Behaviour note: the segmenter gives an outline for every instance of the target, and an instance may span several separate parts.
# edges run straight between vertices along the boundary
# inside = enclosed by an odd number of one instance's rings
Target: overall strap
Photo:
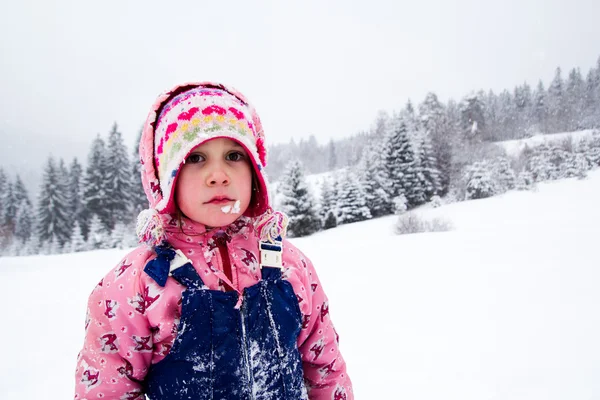
[[[188,287],[200,288],[204,286],[204,283],[189,259],[185,256],[181,250],[175,250],[166,242],[153,248],[157,256],[148,262],[144,270],[160,287],[165,287],[168,276],[172,276],[180,283]]]
[[[282,263],[282,251],[283,249],[281,236],[279,236],[273,241],[260,241],[259,245],[260,247],[260,261],[261,275],[262,279],[271,280],[281,279],[281,272],[283,268]]]

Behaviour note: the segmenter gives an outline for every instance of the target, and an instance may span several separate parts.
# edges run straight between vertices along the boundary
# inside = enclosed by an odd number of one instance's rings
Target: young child
[[[310,260],[284,238],[287,218],[270,207],[265,171],[266,155],[263,130],[258,115],[242,94],[221,84],[204,82],[180,85],[160,96],[154,105],[145,124],[139,148],[143,183],[150,205],[138,218],[137,233],[144,244],[130,253],[100,281],[89,297],[84,346],[78,357],[75,399],[226,399],[353,399],[352,385],[338,346],[338,336],[330,319],[328,301]]]

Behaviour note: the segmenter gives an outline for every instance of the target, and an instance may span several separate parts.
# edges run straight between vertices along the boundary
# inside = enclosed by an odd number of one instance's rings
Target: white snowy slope
[[[499,142],[495,142],[495,144],[503,148],[509,156],[514,157],[519,155],[526,147],[533,148],[544,143],[551,144],[558,144],[565,140],[571,140],[575,143],[577,143],[583,139],[593,136],[597,131],[593,130],[583,130],[581,131],[568,132],[551,134],[538,134],[529,138],[516,140],[511,140]]]
[[[392,232],[395,216],[344,226],[293,241],[313,260],[330,300],[330,309],[353,382],[357,399],[458,399],[462,400],[503,399],[600,399],[600,289],[600,264],[597,241],[600,236],[600,170],[595,170],[587,180],[567,180],[539,185],[536,192],[511,192],[495,198],[451,204],[437,209],[421,209],[417,212],[424,218],[443,217],[455,225],[453,232],[395,236]],[[3,308],[0,335],[3,351],[0,363],[0,396],[3,400],[42,399],[62,400],[72,397],[75,359],[82,343],[86,301],[94,285],[127,251],[109,250],[69,255],[0,258],[0,303]]]

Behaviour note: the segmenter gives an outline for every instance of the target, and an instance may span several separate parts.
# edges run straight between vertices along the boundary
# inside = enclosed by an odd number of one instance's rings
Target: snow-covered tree
[[[386,140],[386,145],[383,149],[382,154],[382,158],[386,171],[385,170],[386,180],[390,181],[390,186],[387,191],[390,199],[392,199],[403,193],[407,198],[410,206],[414,206],[423,203],[424,199],[423,189],[417,173],[417,167],[416,159],[404,120],[400,117],[397,117],[392,124]]]
[[[535,91],[533,95],[532,114],[532,122],[534,127],[533,130],[539,132],[547,132],[548,129],[547,124],[548,112],[547,97],[543,82],[540,80]]]
[[[68,248],[70,253],[80,252],[86,250],[86,243],[83,237],[79,223],[76,220],[73,226],[73,230],[71,235],[71,239]]]
[[[335,195],[331,184],[328,180],[323,180],[321,188],[321,194],[320,203],[319,216],[323,222],[327,219],[329,215],[333,215],[335,217],[337,214],[337,198],[333,196]],[[337,225],[337,223],[333,226]],[[332,226],[328,226],[331,228]]]
[[[142,166],[139,160],[138,147],[134,145],[134,149],[132,155],[132,161],[131,165],[132,173],[131,201],[132,209],[132,217],[135,218],[140,212],[148,207],[148,201],[143,188],[141,177]],[[142,132],[140,129],[137,139],[135,143],[140,143]]]
[[[282,196],[281,205],[282,209],[287,215],[289,219],[288,232],[291,237],[299,237],[309,235],[317,231],[321,228],[321,223],[315,207],[315,202],[306,182],[302,166],[300,162],[296,160],[291,162],[286,169],[281,180],[281,190]]]
[[[132,220],[131,201],[131,166],[128,153],[116,123],[115,123],[110,131],[108,140],[106,158],[107,169],[105,185],[108,211],[107,229],[112,230],[117,222],[128,223]]]
[[[405,195],[403,194],[400,195],[393,199],[394,207],[394,214],[399,215],[401,215],[405,213],[408,209],[408,201]]]
[[[24,244],[20,254],[23,256],[33,255],[38,254],[40,254],[40,244],[39,239],[36,234],[32,234],[29,239]]]
[[[83,186],[83,199],[84,206],[83,223],[81,227],[83,234],[87,241],[92,215],[97,215],[107,231],[110,224],[109,208],[108,210],[109,201],[107,197],[106,184],[107,171],[106,150],[104,142],[98,134],[92,144],[87,163]]]
[[[24,243],[33,235],[34,223],[34,217],[31,204],[27,201],[21,201],[19,204],[16,215],[15,236],[17,238]]]
[[[562,166],[561,170],[561,176],[567,178],[573,177],[584,178],[587,176],[587,171],[589,167],[588,161],[583,154],[577,153],[567,153],[569,154],[568,158]]]
[[[359,179],[360,183],[364,190],[365,200],[368,207],[373,218],[391,214],[393,211],[392,202],[388,192],[391,185],[387,171],[384,165],[384,161],[381,156],[384,143],[383,138],[379,141],[375,140],[367,147],[359,164],[359,169],[362,173]]]
[[[37,233],[41,243],[54,241],[55,240],[60,246],[69,240],[70,235],[68,210],[68,206],[66,196],[66,182],[61,181],[61,173],[53,158],[49,157],[47,164],[45,168],[40,189],[37,212]]]
[[[471,143],[479,143],[483,140],[485,133],[484,105],[482,99],[476,94],[470,94],[464,98],[460,105],[462,126],[464,138]]]
[[[513,169],[510,164],[510,162],[507,158],[503,157],[499,157],[494,160],[493,165],[493,179],[495,180],[497,189],[501,192],[505,192],[514,189],[516,185],[516,177]]]
[[[429,136],[422,136],[418,149],[418,163],[420,167],[419,169],[425,200],[428,201],[435,195],[439,194],[442,190],[440,178],[440,173],[437,167]]]
[[[87,242],[87,249],[91,250],[109,248],[109,236],[106,230],[105,226],[98,215],[93,214],[90,220],[88,237]]]
[[[450,174],[452,167],[452,133],[450,124],[444,108],[442,104],[434,93],[428,93],[424,101],[419,108],[419,113],[424,133],[431,139],[433,153],[436,164],[435,165],[439,172],[440,186],[439,195],[445,195],[449,189],[450,181]]]
[[[328,167],[330,171],[334,170],[337,166],[336,146],[333,140],[334,139],[330,139],[327,149],[328,157]]]
[[[110,248],[115,248],[124,249],[129,247],[129,241],[128,239],[130,235],[129,226],[121,222],[118,222],[111,233],[109,240]]]
[[[82,214],[84,213],[84,206],[82,198],[82,194],[83,174],[82,167],[76,157],[74,158],[69,168],[68,175],[68,180],[67,191],[68,195],[69,211],[71,217],[72,227],[76,222],[80,227],[84,222],[84,218]]]
[[[15,198],[15,194],[14,187],[13,183],[8,180],[6,185],[4,194],[3,199],[4,207],[3,211],[3,215],[1,216],[2,224],[5,228],[5,231],[9,238],[13,236],[15,228],[17,207],[17,201]]]
[[[564,83],[562,77],[560,67],[556,69],[555,76],[548,89],[548,102],[549,124],[549,133],[566,131],[568,122],[566,111],[564,87]]]
[[[566,115],[568,119],[567,124],[567,130],[573,130],[580,129],[582,125],[582,121],[584,117],[585,105],[584,101],[585,89],[585,84],[580,71],[578,68],[573,68],[570,72],[566,82],[565,99]]]
[[[366,203],[365,193],[358,179],[353,171],[349,171],[344,174],[342,181],[342,185],[338,200],[339,216],[338,224],[345,224],[363,221],[371,218],[371,215]]]
[[[497,193],[497,186],[493,178],[493,167],[486,161],[481,161],[473,164],[468,168],[466,176],[466,194],[465,196],[466,200],[473,199],[480,199],[490,197]]]
[[[532,188],[535,183],[534,177],[533,176],[531,172],[524,170],[519,173],[519,174],[517,178],[516,185],[516,189],[519,190],[528,190]]]

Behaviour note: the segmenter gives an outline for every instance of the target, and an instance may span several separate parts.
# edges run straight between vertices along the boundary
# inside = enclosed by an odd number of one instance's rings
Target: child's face
[[[229,225],[245,212],[250,203],[252,191],[252,169],[251,162],[243,147],[233,140],[225,138],[216,138],[197,146],[190,154],[182,166],[177,179],[175,191],[177,207],[189,218],[210,227],[217,227]],[[217,196],[226,197],[225,201],[210,201]],[[227,206],[235,212],[225,213],[222,209]],[[234,206],[239,199],[239,212]]]

